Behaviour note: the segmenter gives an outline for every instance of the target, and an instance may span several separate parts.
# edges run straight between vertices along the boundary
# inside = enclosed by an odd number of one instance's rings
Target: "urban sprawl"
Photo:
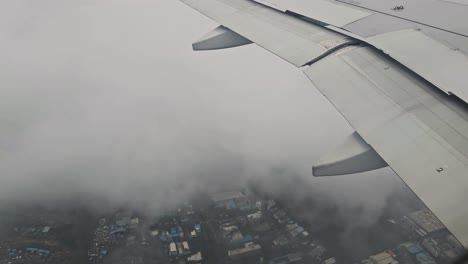
[[[342,263],[383,264],[421,264],[450,263],[462,253],[463,248],[430,211],[426,209],[415,211],[403,216],[387,219],[387,224],[393,226],[395,230],[405,234],[406,239],[392,248],[385,248],[360,260],[347,260],[334,255],[335,250],[324,244],[293,214],[285,204],[271,198],[262,198],[247,191],[230,191],[211,195],[209,206],[198,208],[189,203],[182,204],[156,217],[146,217],[144,213],[127,210],[118,210],[112,214],[82,219],[93,219],[89,224],[93,228],[89,236],[84,234],[81,242],[74,240],[79,238],[65,236],[61,232],[71,232],[70,229],[80,212],[64,217],[54,217],[50,219],[44,216],[32,222],[16,223],[9,231],[8,238],[0,241],[0,264],[24,263],[168,263],[192,264],[199,263],[263,263],[276,264],[299,263],[326,264]],[[82,259],[73,253],[75,247],[79,248],[81,244],[85,247]],[[78,232],[68,236],[77,236]]]

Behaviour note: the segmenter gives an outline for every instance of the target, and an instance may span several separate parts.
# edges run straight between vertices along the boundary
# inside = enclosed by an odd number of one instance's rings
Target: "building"
[[[396,264],[398,263],[389,253],[385,252],[381,252],[381,253],[374,255],[370,256],[369,258],[370,262],[368,263],[377,264]]]
[[[25,249],[26,253],[33,254],[37,254],[41,256],[45,256],[46,257],[50,255],[50,251],[48,250],[41,249],[37,248],[32,248],[30,247]],[[14,251],[16,251],[15,249]]]
[[[195,223],[194,228],[197,233],[200,233],[201,231],[201,225],[200,224],[196,224]]]
[[[462,244],[451,234],[447,236],[446,239],[452,247],[456,250],[458,254],[463,253],[465,250]]]
[[[432,238],[425,238],[424,240],[423,238],[421,245],[433,256],[437,258],[440,257],[442,252],[441,251],[439,247],[438,242]]]
[[[285,227],[287,231],[288,230],[294,229],[298,227],[299,227],[299,225],[293,221],[288,221],[288,222]]]
[[[303,257],[302,259],[302,254],[299,252],[295,252],[297,253],[292,253],[287,255],[289,263],[294,263],[302,261]]]
[[[291,218],[284,212],[285,211],[279,210],[273,214],[273,216],[277,221],[279,224],[283,224],[289,222],[287,221],[291,221]]]
[[[176,227],[172,227],[170,230],[170,235],[173,239],[174,238],[179,236],[179,234],[177,230]]]
[[[444,226],[439,220],[430,210],[426,209],[418,211],[409,214],[409,218],[413,221],[419,226],[427,233],[429,233],[441,230],[445,228]]]
[[[241,232],[237,231],[235,232],[233,232],[230,237],[230,243],[235,243],[241,241],[243,238],[243,236]]]
[[[234,191],[230,192],[227,192],[219,193],[212,195],[212,199],[214,203],[223,202],[229,200],[236,200],[241,199],[245,196],[240,192]]]
[[[243,199],[244,201],[244,195],[240,192],[232,191],[234,192],[230,192],[218,193],[211,196],[212,200],[215,204],[216,207],[220,208],[224,208],[228,210],[231,209],[236,209],[237,207],[237,203],[242,201]]]
[[[283,211],[281,210],[279,210],[273,214],[273,216],[278,222],[279,223],[284,223],[290,220],[289,216]]]
[[[437,264],[434,259],[430,256],[429,255],[429,254],[425,252],[421,252],[416,255],[416,260],[417,258],[418,263],[423,264]]]
[[[411,242],[407,242],[400,245],[407,251],[407,252],[413,255],[415,255],[419,253],[424,251],[424,249],[420,246],[416,244]]]
[[[125,226],[130,225],[131,221],[131,218],[129,217],[123,217],[121,218],[116,221],[116,225],[119,226]]]
[[[120,234],[126,232],[126,228],[120,227],[118,228],[117,228],[109,232],[111,233],[108,234],[113,235]]]
[[[51,253],[50,252],[49,250],[39,249],[38,248],[37,253],[38,255],[43,256],[47,256]]]
[[[202,256],[201,252],[197,252],[197,253],[188,257],[187,260],[190,263],[201,263],[203,259],[202,260]]]
[[[223,226],[222,225],[222,230],[227,233],[229,233],[234,232],[239,230],[239,227],[237,225],[227,224]]]
[[[289,244],[289,240],[283,235],[281,235],[278,237],[274,240],[273,239],[273,244],[276,246],[281,247],[285,246]]]
[[[184,249],[182,243],[178,242],[180,243],[175,244],[177,245],[177,248],[179,256],[185,255],[184,254]]]
[[[451,245],[448,243],[444,241],[438,241],[432,238],[426,238],[421,243],[425,250],[429,252],[433,257],[443,259],[447,262],[452,262],[458,258],[459,256],[456,249]]]
[[[299,226],[295,227],[297,228],[292,229],[291,228],[288,232],[290,236],[294,238],[298,235],[303,233],[306,232],[303,227]],[[308,233],[307,234],[308,236]]]
[[[253,237],[250,235],[248,234],[244,236],[243,237],[238,243],[240,243],[244,244],[250,242],[254,241],[253,240]]]
[[[289,254],[288,255],[273,259],[268,263],[270,264],[286,264],[302,262],[303,258],[302,259],[302,254],[298,252],[299,253],[295,253]]]
[[[228,251],[228,255],[230,259],[234,260],[238,260],[253,257],[260,256],[262,253],[260,244],[256,244],[252,242],[250,242],[245,244],[244,243],[244,247]]]
[[[323,260],[323,264],[335,264],[336,263],[336,259],[334,258],[330,258],[328,259],[324,261]]]
[[[177,227],[177,231],[178,233],[180,238],[182,239],[184,237],[184,233],[182,227],[180,226]]]
[[[449,244],[447,243],[443,243],[445,244],[441,244],[439,247],[442,253],[442,257],[450,262],[452,262],[459,258],[459,254],[458,254],[456,249]]]
[[[248,218],[249,222],[255,222],[261,219],[262,218],[262,214],[261,211],[258,211],[255,213],[247,215],[247,220]]]
[[[169,255],[173,256],[177,256],[178,253],[177,250],[176,244],[173,242],[172,241],[169,245]]]
[[[323,254],[327,251],[326,250],[323,246],[314,244],[309,245],[313,248],[309,254],[310,254],[310,256],[316,259],[321,259]]]
[[[261,201],[257,201],[255,204],[256,208],[260,211],[262,210],[263,206],[262,202]]]
[[[186,255],[190,254],[191,252],[190,253],[190,248],[187,241],[183,241],[182,244],[183,254]]]
[[[25,249],[27,253],[36,253],[38,249],[39,248],[35,248],[29,247],[31,248],[27,248]]]

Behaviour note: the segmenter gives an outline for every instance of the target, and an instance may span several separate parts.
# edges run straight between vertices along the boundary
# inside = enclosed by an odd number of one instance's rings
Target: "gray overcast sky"
[[[357,176],[313,179],[311,175],[311,164],[323,153],[332,149],[352,132],[346,122],[298,69],[254,45],[227,50],[208,52],[192,52],[191,43],[218,25],[176,0],[92,0],[70,1],[46,0],[0,1],[0,181],[0,199],[5,202],[15,199],[61,199],[72,194],[99,194],[116,201],[150,201],[156,208],[164,205],[166,200],[181,201],[189,191],[208,188],[212,190],[226,183],[241,183],[252,177],[268,177],[274,168],[286,168],[310,181],[313,188],[351,207],[360,204],[372,208],[379,208],[394,188],[401,188],[402,184],[389,170]]]

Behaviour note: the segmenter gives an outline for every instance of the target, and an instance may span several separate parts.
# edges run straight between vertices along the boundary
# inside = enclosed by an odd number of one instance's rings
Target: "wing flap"
[[[467,126],[468,122],[461,113],[466,110],[463,105],[452,102],[453,99],[425,81],[410,73],[398,64],[379,54],[374,49],[367,47],[358,47],[328,57],[304,70],[305,74],[331,103],[335,106],[362,137],[387,163],[465,246],[468,246],[468,227],[465,222],[468,217],[468,209],[465,205],[468,178],[466,174],[468,170],[468,143],[466,131],[453,126],[453,119]],[[455,141],[454,135],[459,135]]]
[[[254,0],[262,3],[266,3],[280,10],[287,10],[320,22],[338,27],[342,27],[350,23],[369,16],[371,14],[361,9],[360,9],[344,5],[335,1],[323,0],[306,1],[300,0]]]
[[[388,54],[393,58],[397,60],[445,92],[454,94],[468,102],[468,92],[466,87],[468,82],[468,58],[462,53],[456,50],[451,49],[447,46],[414,29],[407,29],[396,31],[378,35],[368,38],[368,42]]]

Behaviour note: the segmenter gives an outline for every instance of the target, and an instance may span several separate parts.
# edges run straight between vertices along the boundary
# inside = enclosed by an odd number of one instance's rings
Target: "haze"
[[[4,203],[19,201],[35,202],[67,200],[79,196],[100,196],[117,203],[147,203],[156,209],[182,201],[194,190],[214,191],[225,186],[241,186],[250,179],[258,179],[273,191],[280,191],[292,173],[308,183],[291,194],[300,195],[316,192],[334,201],[347,210],[358,206],[365,207],[364,212],[379,212],[394,191],[406,190],[400,180],[389,170],[344,177],[312,178],[311,164],[324,153],[331,150],[353,131],[346,122],[299,70],[255,45],[213,52],[192,52],[191,43],[217,25],[175,0],[56,1],[17,0],[0,2],[0,180],[0,199]]]

